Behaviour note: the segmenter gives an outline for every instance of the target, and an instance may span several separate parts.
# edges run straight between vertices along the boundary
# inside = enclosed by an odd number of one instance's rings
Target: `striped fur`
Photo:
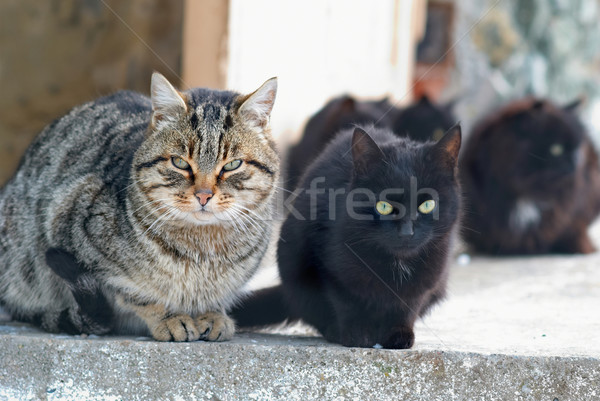
[[[269,80],[253,94],[243,96],[233,92],[200,89],[178,92],[160,74],[154,74],[152,84],[152,99],[133,92],[121,92],[78,107],[46,128],[28,149],[14,177],[0,192],[0,304],[17,319],[33,322],[49,331],[133,334],[150,334],[159,340],[225,340],[233,335],[233,323],[224,313],[237,300],[239,288],[254,274],[267,247],[271,229],[272,201],[280,164],[267,123],[276,91],[276,79]],[[113,310],[110,324],[94,324],[74,287],[83,286],[87,303],[94,293]],[[195,193],[211,191],[213,196],[203,208]],[[241,165],[233,171],[224,171],[224,164],[241,159]],[[173,157],[182,158],[189,166],[188,170],[174,166]],[[69,275],[70,261],[82,271]],[[49,263],[56,273],[46,264],[45,253],[50,249]]]

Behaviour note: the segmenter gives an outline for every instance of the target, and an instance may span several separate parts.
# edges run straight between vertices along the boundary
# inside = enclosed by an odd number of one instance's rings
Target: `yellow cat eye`
[[[557,144],[553,144],[550,148],[550,154],[556,157],[561,156],[564,152],[564,148],[561,144],[555,143]]]
[[[228,163],[223,166],[223,170],[227,171],[231,171],[236,169],[239,168],[242,163],[242,160],[238,160],[235,160]]]
[[[186,161],[179,157],[172,157],[171,160],[172,160],[172,164],[176,167],[183,170],[187,170],[191,167],[190,166]]]
[[[393,210],[393,206],[389,203],[385,201],[378,201],[376,204],[376,211],[381,215],[387,215],[391,214]]]
[[[428,214],[432,212],[435,208],[437,203],[433,200],[426,200],[418,207],[418,211],[423,214]]]

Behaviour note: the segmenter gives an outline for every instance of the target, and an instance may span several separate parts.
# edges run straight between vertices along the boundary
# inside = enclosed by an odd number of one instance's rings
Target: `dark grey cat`
[[[49,331],[100,333],[110,330],[123,334],[150,334],[157,340],[189,341],[203,339],[215,341],[229,339],[234,333],[234,322],[224,313],[238,298],[238,290],[255,272],[268,245],[274,188],[278,175],[278,159],[268,122],[276,94],[276,79],[269,80],[254,93],[244,96],[233,92],[196,89],[179,93],[160,73],[152,76],[152,99],[130,92],[120,92],[79,107],[46,128],[28,149],[14,177],[0,192],[0,305],[17,319],[32,322]],[[82,268],[64,281],[44,262],[47,255],[57,273],[61,270],[60,263],[77,264]],[[78,292],[70,292],[68,281],[77,282]],[[81,303],[88,303],[83,314],[80,309]]]

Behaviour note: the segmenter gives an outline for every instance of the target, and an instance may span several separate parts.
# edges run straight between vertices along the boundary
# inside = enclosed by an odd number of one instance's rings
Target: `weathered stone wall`
[[[174,84],[179,84],[182,34],[183,0],[44,0],[5,0],[0,3],[0,185],[11,176],[24,150],[36,134],[46,125],[76,105],[120,89],[131,89],[146,93],[149,89],[150,76],[153,70],[162,71]]]
[[[455,0],[457,18],[453,37],[456,66],[449,91],[463,96],[458,113],[464,125],[469,126],[483,114],[505,102],[526,95],[546,96],[561,104],[565,104],[582,95],[587,98],[581,114],[595,139],[600,139],[600,23],[600,0],[515,0],[511,1],[479,0],[460,1]]]

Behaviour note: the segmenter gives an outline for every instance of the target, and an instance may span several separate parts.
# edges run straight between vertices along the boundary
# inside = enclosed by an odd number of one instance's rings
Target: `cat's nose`
[[[402,236],[413,236],[414,234],[413,226],[413,222],[410,220],[406,222],[402,222],[399,231],[399,235]]]
[[[204,190],[198,190],[195,194],[196,197],[201,205],[202,206],[204,207],[213,196],[214,195],[212,191],[207,189],[202,189]]]

